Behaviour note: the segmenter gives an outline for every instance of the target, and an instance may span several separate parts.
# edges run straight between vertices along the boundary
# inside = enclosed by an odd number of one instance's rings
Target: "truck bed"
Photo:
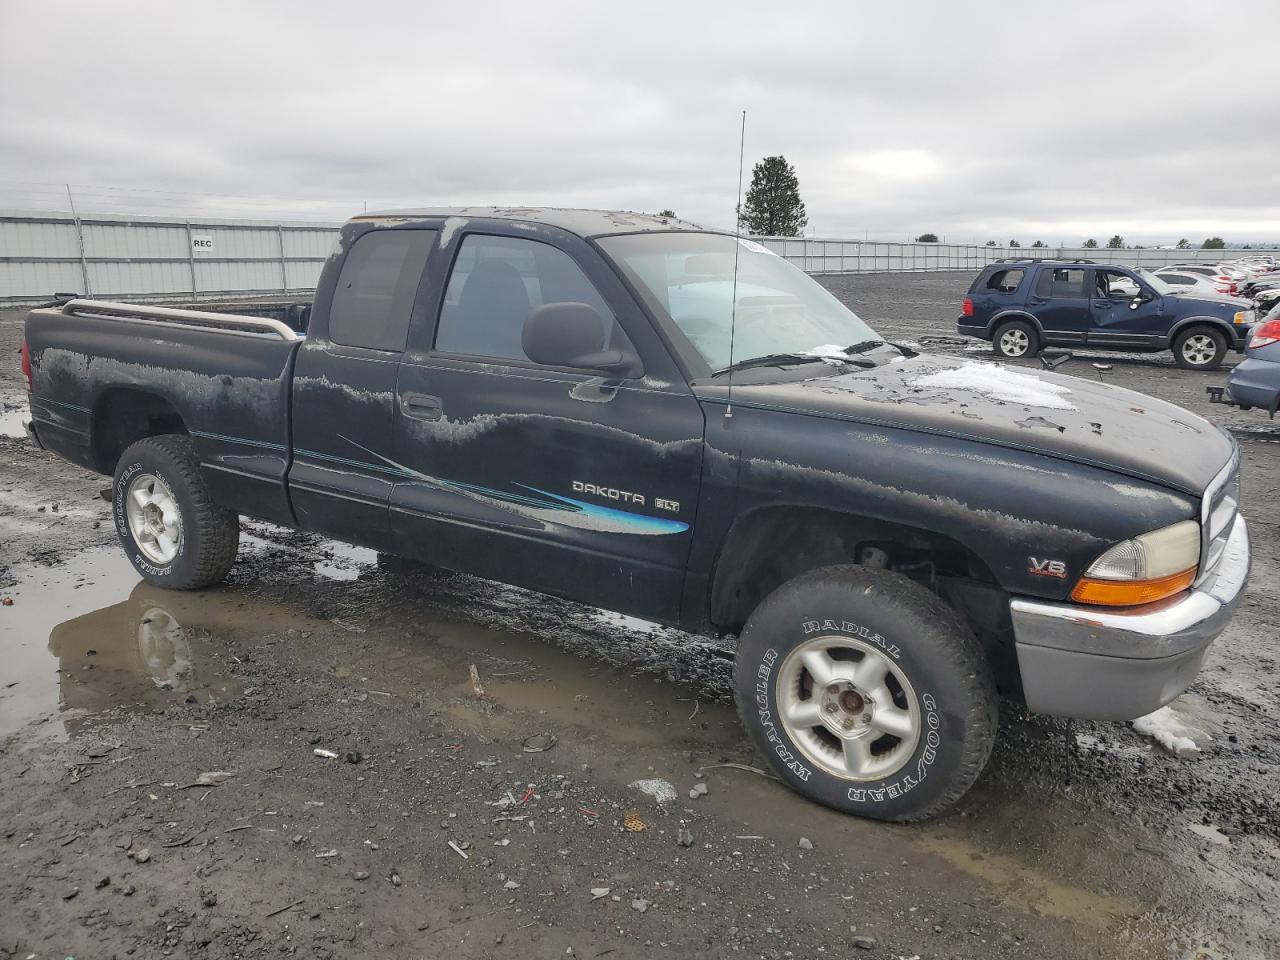
[[[32,367],[31,412],[39,443],[88,469],[106,473],[121,451],[135,440],[138,424],[160,423],[191,435],[216,500],[245,512],[281,522],[292,522],[285,481],[290,459],[290,383],[294,357],[303,339],[285,319],[292,304],[260,304],[254,313],[135,305],[74,299],[60,307],[32,311],[25,326]],[[236,438],[223,435],[227,424],[236,424]]]

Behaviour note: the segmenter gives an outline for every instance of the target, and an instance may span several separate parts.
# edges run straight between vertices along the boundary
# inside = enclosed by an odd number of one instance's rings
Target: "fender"
[[[1166,346],[1173,343],[1180,331],[1191,325],[1202,325],[1211,326],[1223,332],[1227,338],[1229,346],[1234,348],[1244,338],[1238,334],[1238,328],[1219,317],[1205,316],[1196,316],[1179,320],[1171,327],[1166,336],[1165,341]]]
[[[1044,329],[1039,320],[1033,315],[1017,308],[1010,308],[993,316],[986,327],[987,331],[993,334],[999,324],[1011,319],[1023,320],[1032,324],[1043,340]]]

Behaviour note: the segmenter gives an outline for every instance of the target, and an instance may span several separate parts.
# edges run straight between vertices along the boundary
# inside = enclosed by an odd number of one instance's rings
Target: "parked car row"
[[[1157,272],[1091,261],[1018,258],[998,260],[983,269],[971,286],[963,302],[958,332],[990,341],[998,355],[1012,360],[1034,355],[1044,346],[1152,352],[1171,349],[1176,362],[1183,368],[1205,370],[1219,366],[1229,348],[1243,353],[1256,312],[1250,301],[1219,292],[1217,277],[1228,277],[1227,273],[1214,274],[1214,288],[1171,282]]]
[[[1189,263],[1169,265],[1154,272],[1168,284],[1194,292],[1208,292],[1252,298],[1257,290],[1276,284],[1280,286],[1280,271],[1274,257],[1267,255],[1256,255],[1235,260],[1216,263]]]

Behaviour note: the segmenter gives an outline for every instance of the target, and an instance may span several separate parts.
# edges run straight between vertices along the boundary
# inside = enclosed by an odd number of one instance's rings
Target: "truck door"
[[[1148,347],[1156,345],[1160,335],[1167,333],[1168,323],[1163,321],[1163,310],[1161,297],[1133,276],[1123,271],[1095,268],[1091,303],[1092,325],[1087,338],[1089,345],[1103,347]]]
[[[1029,309],[1039,320],[1044,331],[1046,344],[1082,344],[1090,324],[1090,301],[1087,286],[1089,271],[1081,267],[1056,267],[1044,266],[1039,271],[1035,286],[1028,300]]]
[[[699,487],[704,423],[702,410],[645,316],[602,258],[586,241],[554,229],[490,221],[491,232],[458,232],[439,262],[453,261],[437,280],[438,322],[415,329],[398,378],[397,401],[405,417],[386,461],[402,472],[391,493],[392,527],[402,552],[436,564],[670,623],[677,619]],[[645,375],[610,379],[588,371],[538,365],[524,354],[521,335],[530,312],[543,304],[567,302],[591,304],[601,316],[606,349],[635,353],[645,365]]]
[[[400,416],[395,395],[397,369],[404,349],[413,305],[437,231],[358,223],[344,228],[342,243],[346,253],[335,286],[323,285],[318,293],[307,338],[296,359],[292,391],[292,428],[293,460],[289,475],[290,498],[301,527],[355,543],[386,549],[388,533],[387,504],[397,473],[366,451],[394,445]]]

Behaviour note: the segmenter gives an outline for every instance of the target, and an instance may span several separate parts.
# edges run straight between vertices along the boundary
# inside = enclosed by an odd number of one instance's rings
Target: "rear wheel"
[[[1208,370],[1218,367],[1225,356],[1227,349],[1227,341],[1222,332],[1212,327],[1202,326],[1187,329],[1178,334],[1173,345],[1174,358],[1179,366],[1188,369]]]
[[[993,337],[993,348],[998,355],[1008,359],[1019,359],[1035,355],[1039,349],[1039,336],[1034,326],[1026,321],[1016,320],[1000,324]]]
[[[976,780],[988,760],[997,729],[997,697],[989,666],[977,640],[943,601],[911,580],[891,572],[849,565],[816,569],[781,586],[754,611],[741,636],[735,662],[735,697],[744,725],[786,783],[801,794],[835,809],[875,819],[909,821],[932,817],[958,800]]]
[[[170,589],[185,590],[198,589],[223,580],[233,563],[238,549],[238,514],[215,505],[208,491],[191,439],[183,435],[161,435],[140,440],[126,449],[117,466],[113,484],[113,513],[118,536],[131,562],[146,581]]]

